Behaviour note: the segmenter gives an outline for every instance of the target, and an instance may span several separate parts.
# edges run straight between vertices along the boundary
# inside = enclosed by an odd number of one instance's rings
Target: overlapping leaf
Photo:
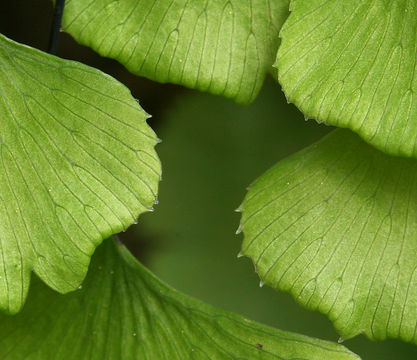
[[[228,97],[243,103],[250,102],[257,94],[263,82],[265,75],[272,67],[278,45],[278,32],[288,13],[288,0],[213,0],[209,1],[169,0],[127,0],[123,1],[105,0],[68,0],[64,14],[63,29],[71,34],[80,43],[91,47],[102,55],[116,59],[122,63],[132,72],[160,82],[170,82]]]
[[[276,65],[279,73],[279,79],[289,100],[297,105],[308,117],[340,127],[347,127],[358,133],[363,139],[385,152],[392,154],[417,157],[417,98],[415,94],[417,87],[416,59],[417,37],[417,5],[415,1],[363,0],[338,1],[334,0],[293,0],[291,4],[292,12],[281,32],[282,43],[279,51]]]
[[[257,180],[250,189],[242,206],[243,214],[241,223],[245,236],[242,253],[251,257],[263,282],[275,288],[290,292],[300,303],[313,310],[318,310],[328,315],[344,339],[363,332],[373,339],[398,338],[417,343],[417,280],[417,237],[417,162],[413,159],[404,159],[392,157],[379,152],[363,142],[355,135],[346,130],[337,130],[321,141],[299,153],[282,161]]]
[[[160,164],[154,149],[156,137],[146,122],[147,116],[131,96],[127,88],[105,74],[81,64],[57,58],[18,44],[0,36],[0,308],[12,313],[18,311],[23,303],[28,289],[31,269],[35,271],[49,286],[61,292],[67,292],[77,287],[85,276],[92,253],[102,239],[122,230],[134,222],[140,213],[149,209],[154,201],[160,175]]]
[[[87,278],[81,290],[63,296],[53,292],[37,280],[32,288],[27,304],[21,313],[13,317],[5,315],[0,316],[0,357],[5,360],[55,360],[78,359],[99,360],[168,359],[173,360],[196,359],[245,359],[353,360],[359,358],[339,345],[273,329],[253,322],[231,313],[219,310],[187,297],[166,286],[140,265],[125,248],[108,239],[94,256]]]

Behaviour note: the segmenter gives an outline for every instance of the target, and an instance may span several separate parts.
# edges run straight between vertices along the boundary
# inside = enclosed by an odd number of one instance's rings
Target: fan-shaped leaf
[[[67,292],[77,287],[85,276],[92,253],[102,239],[122,230],[134,222],[140,213],[149,209],[154,202],[160,171],[159,161],[153,148],[156,142],[155,134],[146,123],[147,116],[131,96],[127,88],[101,72],[78,63],[63,60],[13,42],[0,35],[0,308],[13,313],[19,310],[26,296],[32,268],[48,285],[61,292]]]
[[[341,127],[347,127],[358,133],[363,139],[385,152],[396,155],[417,157],[417,97],[415,93],[417,89],[416,57],[417,37],[417,5],[415,1],[363,0],[340,1],[334,0],[293,0],[291,4],[292,12],[281,32],[282,43],[278,54],[277,63],[279,78],[288,99],[299,107],[307,117]]]
[[[228,97],[243,103],[252,101],[259,91],[266,74],[272,67],[278,45],[278,32],[288,12],[288,0],[213,0],[209,1],[169,0],[127,0],[123,1],[105,0],[68,0],[63,18],[63,29],[71,34],[80,43],[91,47],[102,55],[116,59],[126,66],[132,72],[160,82],[170,82]]]
[[[32,288],[27,304],[21,313],[14,317],[0,315],[0,355],[2,359],[52,360],[81,359],[96,360],[108,359],[117,360],[150,359],[154,360],[165,359],[175,360],[194,359],[247,359],[354,360],[359,358],[339,345],[277,330],[258,324],[231,313],[216,309],[181,294],[163,284],[137,262],[126,248],[107,240],[94,256],[86,281],[80,290],[64,296],[52,292],[38,280]]]
[[[241,223],[245,236],[242,253],[252,258],[262,281],[271,286],[289,292],[302,304],[309,308],[327,314],[343,337],[348,338],[363,332],[373,339],[396,337],[417,343],[417,280],[417,243],[416,239],[417,227],[417,162],[413,159],[396,158],[383,154],[360,140],[357,136],[345,130],[338,130],[325,137],[322,141],[279,163],[256,181],[251,188],[242,206],[243,214]]]

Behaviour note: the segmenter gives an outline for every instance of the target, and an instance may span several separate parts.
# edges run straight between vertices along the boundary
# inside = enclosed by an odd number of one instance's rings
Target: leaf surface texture
[[[271,70],[278,46],[278,32],[288,13],[288,0],[209,0],[205,1],[185,0],[126,0],[122,1],[108,0],[69,0],[66,5],[63,22],[63,29],[68,32],[81,44],[89,46],[102,55],[116,59],[132,72],[163,83],[170,82],[228,97],[242,103],[247,103],[254,99],[261,87],[266,73]]]
[[[154,360],[165,359],[179,360],[192,359],[234,359],[327,360],[353,360],[359,358],[340,345],[266,327],[231,313],[219,310],[183,295],[163,284],[148,271],[122,246],[108,239],[99,249],[94,256],[87,278],[81,289],[63,296],[52,291],[38,280],[32,288],[28,302],[21,313],[13,317],[0,315],[0,355],[2,359],[26,360],[79,359],[97,360],[110,359],[150,359]]]
[[[291,13],[280,34],[282,41],[278,54],[276,65],[281,83],[289,101],[295,103],[307,117],[330,124],[354,130],[365,140],[388,154],[417,157],[417,77],[416,66],[417,38],[417,3],[413,1],[365,0],[340,1],[334,0],[292,0],[291,5]]]
[[[11,41],[0,35],[0,267],[0,308],[12,313],[18,312],[24,301],[28,289],[31,269],[50,286],[61,293],[74,290],[84,278],[94,249],[105,238],[124,229],[137,220],[139,214],[149,209],[154,202],[160,175],[160,164],[154,149],[157,140],[152,130],[146,123],[147,116],[123,85],[99,71],[75,62],[63,60]]]
[[[417,300],[417,244],[415,236],[417,232],[417,165],[416,160],[391,157],[376,150],[364,142],[356,135],[346,130],[337,130],[314,145],[280,162],[257,180],[251,187],[242,205],[243,214],[241,224],[245,236],[241,252],[252,259],[263,282],[277,289],[290,292],[296,300],[308,308],[327,314],[343,338],[349,338],[363,332],[372,339],[380,340],[390,337],[416,343],[417,315],[415,311]]]

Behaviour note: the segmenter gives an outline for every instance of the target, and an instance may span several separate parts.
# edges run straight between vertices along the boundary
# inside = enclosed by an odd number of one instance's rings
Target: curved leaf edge
[[[380,151],[388,155],[405,158],[416,158],[416,155],[405,150],[400,149],[396,150],[392,150],[387,143],[383,144],[382,143],[373,141],[369,136],[364,127],[354,128],[347,125],[345,126],[338,121],[337,117],[333,117],[331,122],[318,119],[312,114],[309,112],[301,109],[302,104],[295,103],[290,95],[288,96],[286,87],[282,80],[279,63],[280,49],[282,42],[285,38],[285,32],[287,23],[289,23],[293,15],[293,12],[296,7],[297,0],[289,0],[289,14],[285,20],[279,32],[279,44],[274,63],[272,65],[274,71],[269,72],[279,84],[285,96],[287,103],[293,105],[303,114],[306,121],[313,120],[318,124],[350,130],[354,132],[365,142]],[[334,125],[333,123],[337,123],[339,125]]]
[[[55,61],[69,65],[73,64],[75,69],[79,67],[88,68],[91,73],[99,75],[103,78],[114,83],[128,95],[135,104],[137,110],[142,113],[144,117],[143,121],[147,126],[148,135],[152,138],[153,142],[152,149],[159,166],[160,181],[162,179],[161,172],[161,162],[155,148],[162,140],[156,136],[156,133],[148,123],[148,120],[153,117],[141,107],[139,100],[134,98],[129,88],[114,77],[96,68],[89,66],[78,61],[66,59],[50,54],[26,44],[20,43],[0,33],[0,38],[13,46],[17,46],[26,51],[31,52],[37,56],[56,59]],[[158,204],[158,195],[159,181],[156,185],[152,201],[149,207],[144,210],[139,210],[133,213],[135,220],[131,220],[122,227],[118,228],[112,233],[101,235],[99,239],[95,239],[94,244],[94,249],[89,253],[88,268],[91,264],[91,258],[99,245],[110,236],[121,232],[125,232],[131,225],[137,224],[141,214],[154,211],[153,205]],[[24,289],[22,295],[23,300],[19,306],[0,309],[1,312],[11,315],[15,315],[21,311],[26,301],[31,284],[32,273],[37,275],[35,269],[39,264],[39,258],[37,258],[30,269],[24,274],[28,279],[27,285]],[[81,286],[85,279],[88,272],[86,271],[77,283],[73,283],[70,288],[63,290],[57,289],[50,283],[43,281],[48,287],[60,294],[66,294],[77,290]]]
[[[220,316],[225,316],[238,322],[243,320],[255,328],[272,333],[272,332],[284,334],[302,340],[308,343],[314,340],[321,341],[323,345],[327,345],[331,347],[340,346],[341,341],[339,339],[338,344],[329,340],[324,340],[317,338],[308,336],[290,331],[285,331],[251,320],[244,318],[242,315],[226,310],[219,309],[198,299],[180,292],[159,278],[137,260],[131,252],[121,243],[113,241],[121,257],[129,266],[138,270],[144,275],[143,278],[148,284],[159,288],[161,293],[166,293],[171,300],[181,304],[187,303],[189,306],[204,307],[209,312],[217,313]],[[340,347],[353,356],[360,360],[361,358],[343,345]]]
[[[336,321],[337,317],[315,306],[304,303],[298,300],[298,296],[290,289],[286,290],[276,288],[274,283],[263,278],[257,269],[256,260],[256,254],[252,255],[243,248],[244,241],[242,241],[242,246],[236,258],[246,257],[251,261],[253,268],[259,279],[259,287],[266,285],[276,291],[289,294],[298,305],[307,310],[319,313],[327,317],[331,322],[334,328],[340,336],[339,341],[341,343],[359,336],[363,336],[372,341],[382,342],[388,339],[399,340],[409,343],[414,344],[413,340],[392,336],[386,335],[382,337],[375,337],[372,329],[360,328],[354,333],[345,332],[345,327]],[[242,202],[235,211],[241,214],[241,218],[239,224],[236,234],[242,233],[245,238],[245,226],[242,222],[245,211],[245,203],[250,192],[255,185],[274,171],[275,167],[290,160],[293,156],[301,156],[305,153],[318,146],[335,132],[340,132],[336,129],[323,137],[323,138],[307,147],[277,162],[257,178],[246,188],[247,192]],[[402,157],[388,154],[388,157],[402,159]],[[356,134],[349,129],[346,130]],[[372,147],[372,144],[365,143]]]

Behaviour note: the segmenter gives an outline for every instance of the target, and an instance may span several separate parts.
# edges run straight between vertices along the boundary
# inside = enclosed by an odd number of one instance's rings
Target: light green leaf
[[[50,286],[61,293],[73,290],[83,281],[93,252],[103,239],[124,229],[135,221],[139,214],[149,209],[154,201],[160,175],[160,163],[153,148],[157,140],[153,132],[146,123],[147,116],[123,85],[101,72],[78,63],[60,59],[11,41],[0,35],[0,263],[0,308],[11,313],[18,312],[24,301],[28,290],[31,269]]]
[[[417,157],[417,98],[415,94],[417,87],[416,57],[417,39],[417,5],[416,1],[364,0],[339,1],[335,0],[292,0],[291,5],[292,12],[281,32],[282,42],[277,59],[279,78],[288,99],[296,104],[307,117],[314,118],[321,122],[352,129],[364,139],[381,150],[390,154]]]
[[[280,162],[254,183],[242,204],[243,214],[241,225],[245,235],[241,253],[252,258],[257,271],[263,282],[275,288],[291,293],[297,301],[312,310],[317,310],[328,315],[344,339],[363,333],[373,339],[381,340],[390,337],[417,343],[417,271],[417,244],[415,236],[417,232],[417,162],[413,159],[396,158],[383,154],[363,142],[355,135],[345,130],[339,130],[332,133],[316,144]]]
[[[95,360],[166,359],[172,360],[198,359],[231,359],[330,360],[353,360],[359,358],[342,346],[328,342],[269,328],[228,312],[219,310],[183,295],[163,284],[141,265],[137,261],[125,247],[108,240],[99,248],[94,256],[87,278],[81,289],[65,296],[53,292],[40,282],[36,280],[23,312],[14,317],[0,315],[0,359],[52,360],[81,359]]]
[[[102,55],[118,60],[132,72],[163,83],[170,82],[232,98],[241,103],[247,103],[254,99],[261,87],[266,74],[272,67],[279,41],[278,32],[288,13],[288,0],[214,0],[210,1],[168,0],[126,0],[122,1],[106,0],[67,0],[63,22],[63,29],[71,34],[81,44],[89,46]]]

